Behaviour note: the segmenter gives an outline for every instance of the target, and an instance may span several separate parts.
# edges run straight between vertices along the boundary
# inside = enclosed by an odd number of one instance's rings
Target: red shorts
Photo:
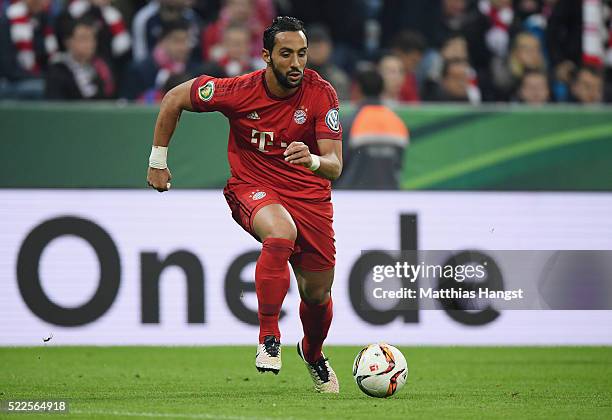
[[[259,241],[261,241],[254,232],[252,224],[257,211],[267,205],[275,203],[280,204],[289,212],[297,228],[297,236],[293,253],[289,260],[292,266],[301,268],[307,271],[327,271],[335,266],[335,242],[332,224],[333,216],[333,207],[331,201],[319,202],[282,197],[272,189],[242,182],[231,178],[224,189],[224,195],[231,210],[232,216],[239,225]]]

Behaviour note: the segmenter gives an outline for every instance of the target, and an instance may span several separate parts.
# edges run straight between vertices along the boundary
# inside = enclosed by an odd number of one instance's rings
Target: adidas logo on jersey
[[[259,120],[260,118],[257,112],[256,111],[252,111],[254,112],[249,113],[246,118],[248,119],[255,120]]]

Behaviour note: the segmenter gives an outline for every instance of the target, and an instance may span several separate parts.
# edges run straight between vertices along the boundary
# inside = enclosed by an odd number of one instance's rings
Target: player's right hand
[[[169,181],[172,179],[171,171],[168,168],[164,169],[158,169],[149,167],[147,175],[147,184],[151,187],[155,189],[159,192],[169,191],[171,185]]]

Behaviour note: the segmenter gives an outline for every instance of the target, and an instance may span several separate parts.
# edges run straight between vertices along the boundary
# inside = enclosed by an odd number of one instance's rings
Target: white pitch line
[[[139,417],[162,418],[205,419],[234,420],[263,420],[272,419],[272,417],[255,417],[251,416],[247,417],[243,416],[221,415],[222,414],[216,415],[203,413],[199,414],[173,413],[138,412],[115,411],[95,410],[70,410],[68,414],[95,415],[126,417]],[[292,417],[282,418],[274,417],[275,420],[292,420]]]

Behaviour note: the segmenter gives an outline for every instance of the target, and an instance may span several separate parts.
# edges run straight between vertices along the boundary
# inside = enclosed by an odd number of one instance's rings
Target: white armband
[[[320,157],[317,155],[311,154],[312,162],[311,167],[310,165],[309,170],[313,171],[313,172],[320,168]]]
[[[152,148],[149,160],[149,167],[159,169],[167,169],[167,155],[168,147],[158,146],[152,146]]]

